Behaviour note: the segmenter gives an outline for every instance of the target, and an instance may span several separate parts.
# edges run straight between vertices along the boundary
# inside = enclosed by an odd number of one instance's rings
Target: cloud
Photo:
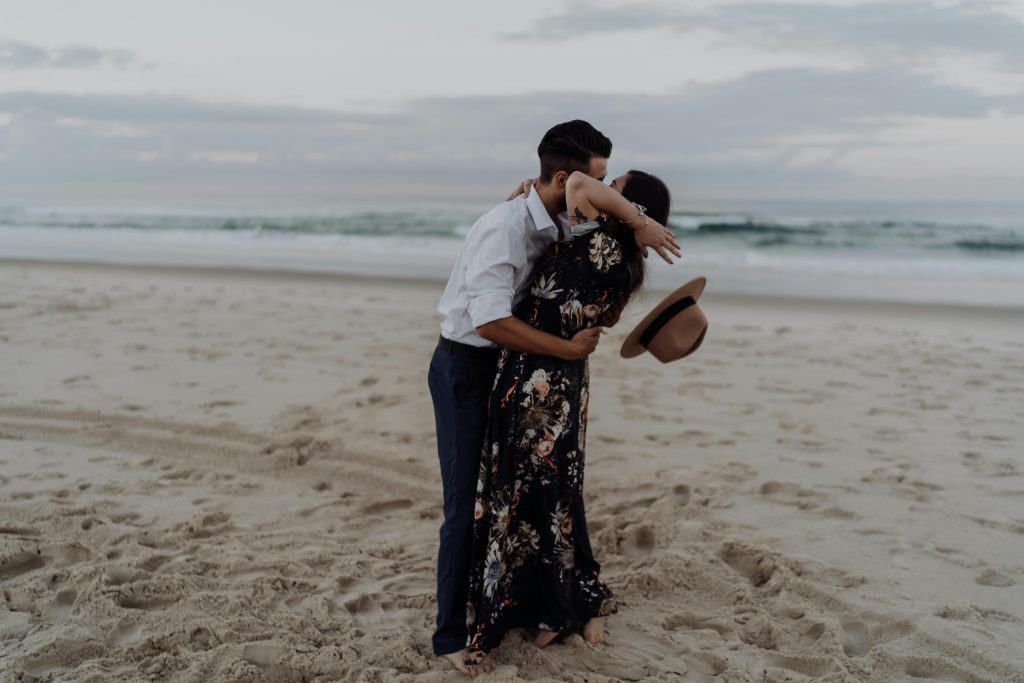
[[[110,67],[121,68],[140,65],[134,54],[126,50],[104,49],[80,45],[74,45],[61,48],[46,48],[31,44],[12,40],[0,40],[0,68],[19,69],[39,68],[80,69],[102,67]]]
[[[192,123],[237,125],[260,124],[328,124],[357,127],[371,122],[377,124],[398,121],[394,117],[383,115],[366,115],[343,113],[334,111],[270,105],[247,105],[227,103],[205,102],[185,97],[167,96],[100,95],[78,95],[24,91],[8,93],[0,92],[0,111],[15,111],[43,116],[55,115],[99,121],[118,119],[151,124],[181,124]]]
[[[614,140],[613,167],[644,167],[693,190],[713,194],[769,196],[774,193],[841,193],[852,177],[845,159],[858,154],[860,175],[877,159],[890,186],[916,175],[913,148],[931,143],[893,133],[926,119],[935,132],[948,122],[981,122],[1000,115],[1002,136],[1024,121],[1024,95],[983,94],[967,88],[936,83],[911,70],[868,67],[846,71],[794,68],[756,72],[727,82],[684,86],[665,95],[622,96],[567,92],[556,98],[544,93],[498,97],[444,97],[416,100],[383,114],[200,102],[182,97],[63,95],[28,92],[0,94],[0,155],[0,183],[110,182],[265,183],[277,188],[318,184],[352,191],[402,195],[439,187],[452,194],[493,197],[496,189],[535,171],[536,142],[551,124],[573,118],[587,118]],[[958,174],[955,138],[950,141],[949,177]],[[899,144],[902,155],[868,154],[864,151]],[[972,173],[985,164],[973,161]]]
[[[897,0],[844,5],[786,2],[744,2],[702,6],[698,9],[679,4],[641,3],[597,7],[578,2],[570,4],[566,10],[540,19],[530,31],[508,36],[515,40],[565,40],[587,34],[666,28],[686,32],[704,29],[735,37],[747,43],[768,49],[798,51],[847,49],[857,51],[873,61],[896,55],[904,59],[929,59],[934,53],[951,50],[996,55],[1009,67],[1018,69],[1024,65],[1024,22],[999,10],[1001,4],[981,1],[938,4],[924,1]]]

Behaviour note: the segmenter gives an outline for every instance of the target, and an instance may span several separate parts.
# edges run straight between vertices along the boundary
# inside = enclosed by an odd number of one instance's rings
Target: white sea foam
[[[715,275],[715,290],[765,294],[977,302],[1024,306],[1024,224],[1015,208],[965,207],[942,211],[930,206],[914,210],[861,205],[835,208],[825,219],[825,208],[784,206],[756,209],[676,212],[671,219],[683,242],[684,260],[672,268],[651,257],[651,283],[669,288],[687,274]],[[0,207],[0,258],[185,266],[261,268],[371,275],[445,279],[479,208],[362,212],[329,211],[313,212],[163,208],[29,207]],[[949,288],[949,280],[963,285]]]

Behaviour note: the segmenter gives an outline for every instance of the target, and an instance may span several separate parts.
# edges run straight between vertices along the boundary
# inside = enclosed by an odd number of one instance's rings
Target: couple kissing
[[[667,227],[671,198],[667,185],[655,176],[632,170],[604,184],[612,142],[586,121],[576,120],[556,125],[545,134],[538,148],[540,176],[479,218],[468,233],[438,306],[442,319],[439,339],[428,369],[428,383],[434,407],[444,506],[437,570],[437,618],[432,640],[434,654],[447,657],[459,671],[473,676],[496,668],[491,653],[511,628],[528,628],[539,648],[568,633],[579,633],[590,643],[602,642],[604,618],[619,611],[614,596],[602,579],[588,538],[583,492],[590,358],[605,327],[614,326],[631,295],[643,285],[648,249],[672,264],[671,255],[680,256],[679,241]]]

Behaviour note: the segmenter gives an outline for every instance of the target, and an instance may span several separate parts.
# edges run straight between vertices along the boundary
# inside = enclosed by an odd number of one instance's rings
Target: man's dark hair
[[[591,157],[609,158],[613,145],[608,138],[586,121],[576,119],[555,125],[545,134],[538,147],[538,155],[540,159],[540,181],[549,182],[557,171],[565,171],[569,173],[576,171],[588,171]]]

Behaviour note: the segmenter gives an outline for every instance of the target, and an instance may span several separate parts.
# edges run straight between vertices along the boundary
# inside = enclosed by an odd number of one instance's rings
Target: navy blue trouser
[[[440,529],[437,575],[437,597],[438,613],[432,641],[434,654],[441,655],[455,652],[467,646],[466,607],[471,560],[475,497],[488,410],[488,400],[496,370],[498,352],[488,353],[485,357],[458,355],[438,346],[433,354],[428,373],[428,384],[434,405],[439,460],[443,485],[444,521]]]

